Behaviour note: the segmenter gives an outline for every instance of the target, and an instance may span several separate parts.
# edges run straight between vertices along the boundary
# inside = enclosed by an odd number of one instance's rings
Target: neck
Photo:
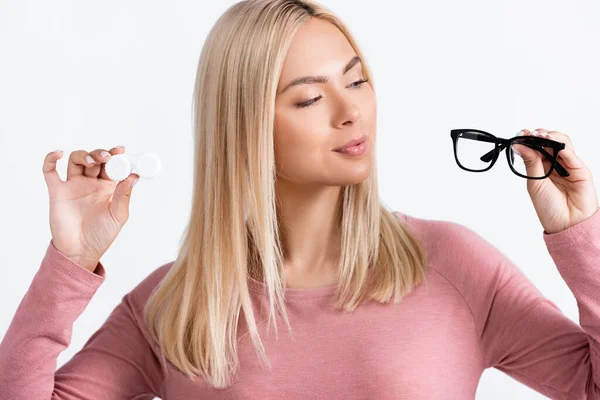
[[[340,233],[338,212],[340,204],[341,187],[337,186],[303,187],[295,184],[291,185],[285,182],[278,182],[277,189],[278,213],[280,233],[285,261],[284,266],[286,273],[286,277],[297,279],[316,277],[330,277],[335,276],[340,253]]]

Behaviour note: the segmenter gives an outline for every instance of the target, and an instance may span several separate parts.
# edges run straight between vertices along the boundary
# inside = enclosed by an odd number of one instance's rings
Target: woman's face
[[[376,123],[376,105],[375,94],[369,82],[360,84],[364,77],[360,62],[352,61],[357,55],[344,35],[331,23],[313,18],[300,29],[294,38],[286,58],[278,85],[275,106],[275,159],[279,178],[296,184],[337,186],[357,184],[367,178],[370,172],[375,143]],[[352,140],[366,136],[366,149],[361,155],[342,153],[333,150]],[[308,76],[328,76],[328,82],[306,83],[287,86],[298,78]],[[351,67],[345,72],[345,66]]]

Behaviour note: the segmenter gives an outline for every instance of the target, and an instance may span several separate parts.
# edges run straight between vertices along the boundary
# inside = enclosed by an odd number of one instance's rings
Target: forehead
[[[322,75],[331,76],[340,75],[344,66],[355,54],[354,50],[344,35],[336,26],[329,22],[315,18],[311,18],[299,29],[293,39],[285,59],[279,83],[278,90],[297,77],[307,75]]]

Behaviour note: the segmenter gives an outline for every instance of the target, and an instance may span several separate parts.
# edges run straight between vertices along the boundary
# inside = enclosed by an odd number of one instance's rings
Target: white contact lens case
[[[121,181],[127,178],[132,173],[134,173],[145,179],[151,179],[158,175],[162,167],[160,159],[156,153],[144,153],[128,154],[124,153],[122,154],[112,155],[105,164],[105,171],[108,177],[114,181]]]

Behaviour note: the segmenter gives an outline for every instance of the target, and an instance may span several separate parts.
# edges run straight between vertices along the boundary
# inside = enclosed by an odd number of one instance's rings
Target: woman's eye
[[[305,102],[302,102],[296,103],[296,105],[299,109],[300,108],[306,107],[311,105],[318,101],[323,96],[319,96],[315,98]]]
[[[295,104],[299,108],[307,107],[315,103],[320,99],[322,98],[322,96],[318,96],[318,97],[312,99],[305,102],[301,102]],[[368,82],[368,79],[361,79],[350,84],[349,87],[355,88],[359,88],[362,84]]]
[[[361,79],[361,80],[354,82],[349,86],[355,85],[357,85],[353,87],[359,87],[364,83],[368,81],[368,79]]]

